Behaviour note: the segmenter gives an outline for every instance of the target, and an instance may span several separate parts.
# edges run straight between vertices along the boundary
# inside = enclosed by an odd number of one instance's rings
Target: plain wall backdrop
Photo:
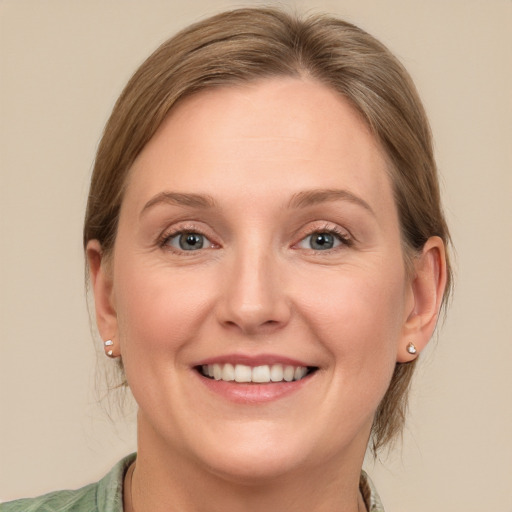
[[[135,449],[133,413],[112,423],[97,403],[94,387],[99,343],[91,338],[84,290],[81,230],[89,178],[96,147],[113,103],[133,71],[155,47],[185,25],[226,8],[258,3],[221,0],[32,0],[2,0],[0,8],[0,500],[29,496],[61,488],[74,488],[98,479],[122,456]],[[511,329],[512,303],[512,2],[508,0],[314,0],[281,3],[305,11],[334,13],[356,23],[383,41],[400,58],[415,80],[432,122],[446,211],[456,248],[457,279],[454,298],[447,320],[424,354],[414,383],[411,408],[402,446],[376,464],[369,460],[366,465],[389,512],[496,511],[512,512],[512,338]]]

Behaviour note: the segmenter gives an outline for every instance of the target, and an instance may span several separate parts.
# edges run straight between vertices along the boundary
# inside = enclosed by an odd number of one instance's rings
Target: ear
[[[117,337],[118,331],[117,316],[113,296],[113,284],[111,266],[105,257],[99,240],[91,240],[87,243],[86,252],[90,277],[94,295],[96,322],[97,322],[98,330],[102,340],[113,340]],[[115,340],[114,344],[111,346],[113,353],[112,357],[116,357],[120,355],[119,343]]]
[[[432,336],[436,326],[446,285],[447,276],[445,247],[441,237],[434,236],[427,240],[420,255],[415,257],[413,264],[413,277],[410,284],[411,298],[406,320],[403,327],[403,334],[398,348],[397,361],[402,363],[411,361],[424,349]]]

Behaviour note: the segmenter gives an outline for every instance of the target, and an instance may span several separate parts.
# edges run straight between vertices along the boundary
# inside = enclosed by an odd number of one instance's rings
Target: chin
[[[236,445],[229,450],[215,456],[211,460],[205,461],[212,472],[223,479],[234,483],[248,485],[260,485],[270,481],[274,482],[278,479],[304,468],[304,462],[301,452],[296,449],[284,450],[273,450],[265,448],[243,447],[238,450]]]
[[[310,438],[301,435],[297,432],[270,421],[261,420],[245,422],[226,422],[222,425],[208,425],[206,429],[188,431],[187,436],[180,444],[181,455],[186,459],[194,459],[196,464],[225,480],[249,485],[260,483],[292,473],[303,467],[308,455],[313,451]]]
[[[260,420],[257,424],[234,425],[233,428],[225,427],[221,435],[213,430],[203,437],[200,450],[195,449],[196,460],[211,472],[224,480],[246,485],[260,485],[270,482],[274,483],[288,477],[313,470],[324,465],[329,466],[328,462],[331,458],[348,456],[357,443],[359,451],[364,452],[366,438],[361,440],[347,439],[346,448],[342,438],[338,446],[326,442],[326,438],[332,440],[332,435],[311,432],[311,428],[297,429],[296,424],[288,426]]]

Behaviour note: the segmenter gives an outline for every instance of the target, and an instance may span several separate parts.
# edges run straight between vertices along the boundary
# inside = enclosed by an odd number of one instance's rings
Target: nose
[[[218,321],[225,327],[238,330],[247,335],[269,334],[283,328],[289,322],[291,314],[291,305],[285,290],[283,277],[277,257],[267,252],[254,249],[234,256],[225,275],[221,279],[221,297],[217,306]]]

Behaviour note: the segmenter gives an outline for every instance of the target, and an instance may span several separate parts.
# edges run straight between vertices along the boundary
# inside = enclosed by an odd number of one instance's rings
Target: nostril
[[[224,326],[229,329],[237,329],[248,335],[259,334],[266,334],[280,329],[287,322],[283,322],[274,319],[270,319],[261,321],[259,318],[252,317],[241,317],[237,319],[226,319],[223,323]]]

